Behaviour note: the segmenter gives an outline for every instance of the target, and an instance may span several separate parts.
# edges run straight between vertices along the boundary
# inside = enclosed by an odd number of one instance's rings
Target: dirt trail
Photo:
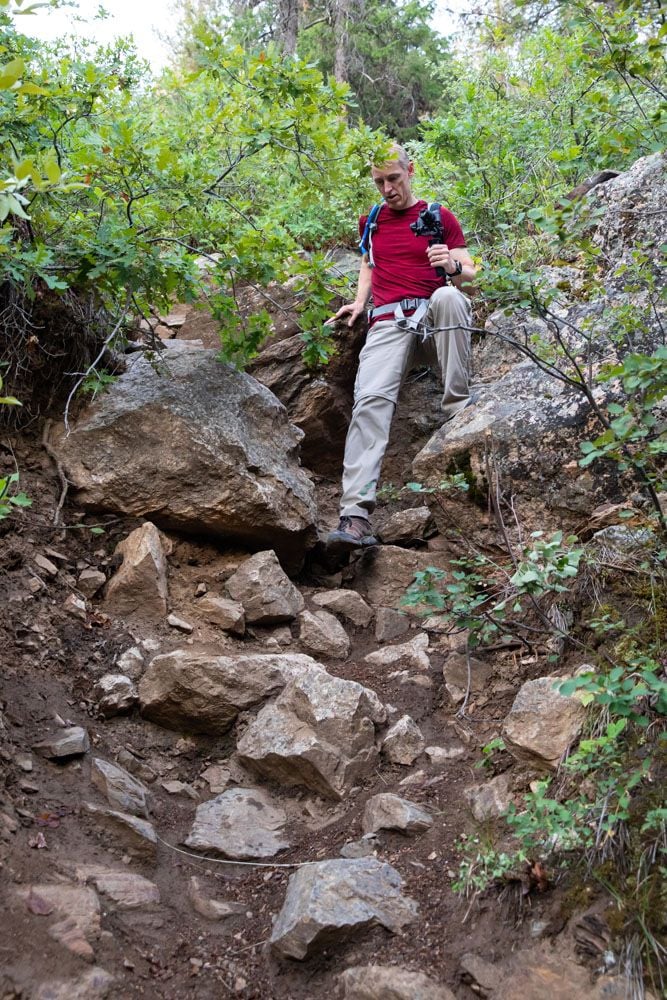
[[[0,583],[3,611],[0,639],[3,685],[0,707],[0,811],[6,818],[0,832],[3,904],[0,919],[0,997],[56,996],[38,991],[41,984],[80,979],[90,966],[51,937],[52,916],[26,904],[20,888],[47,882],[70,883],[77,866],[96,865],[144,876],[159,887],[160,902],[139,909],[123,909],[101,894],[100,926],[92,941],[95,962],[116,979],[107,994],[114,997],[205,998],[228,996],[282,1000],[312,1000],[333,995],[337,976],[350,966],[377,962],[426,973],[462,999],[480,995],[461,980],[460,957],[471,951],[497,962],[531,938],[556,933],[564,924],[562,897],[549,895],[524,901],[523,923],[518,921],[517,897],[478,899],[472,904],[451,892],[459,864],[455,844],[461,833],[474,828],[462,791],[509,766],[509,759],[480,770],[480,749],[496,736],[518,686],[536,667],[510,652],[496,655],[489,689],[472,696],[462,717],[443,686],[442,669],[448,640],[431,632],[430,671],[391,677],[392,669],[368,666],[363,657],[379,647],[373,625],[358,629],[346,622],[352,650],[345,661],[321,659],[331,673],[366,684],[401,715],[408,713],[423,731],[425,742],[460,754],[436,765],[423,754],[412,767],[389,764],[383,756],[374,774],[340,803],[326,802],[309,792],[268,786],[276,799],[288,807],[290,849],[265,868],[193,858],[181,852],[198,803],[186,794],[168,794],[162,782],[183,781],[201,802],[213,794],[202,774],[211,765],[224,765],[235,748],[233,733],[219,738],[182,735],[160,728],[134,713],[103,720],[92,693],[95,679],[111,670],[120,652],[142,643],[161,652],[190,645],[219,645],[221,632],[196,617],[195,593],[199,584],[216,590],[248,554],[174,536],[169,569],[170,607],[194,626],[193,636],[184,636],[160,621],[110,619],[98,598],[80,618],[64,610],[81,567],[92,566],[110,574],[114,547],[137,523],[108,517],[84,517],[70,505],[64,509],[65,528],[50,524],[59,496],[59,481],[38,440],[15,443],[25,491],[36,500],[32,509],[2,524]],[[276,960],[267,947],[273,919],[282,906],[291,869],[279,866],[338,857],[345,842],[360,838],[363,807],[372,794],[393,791],[428,809],[436,821],[429,831],[413,836],[381,832],[376,855],[396,867],[405,881],[405,892],[419,903],[419,919],[400,936],[378,928],[326,949],[304,963]],[[159,837],[156,864],[133,860],[113,834],[100,833],[82,803],[104,801],[91,782],[91,757],[117,762],[128,750],[150,791],[150,816]],[[423,417],[437,389],[429,377],[413,382],[399,415],[385,478],[400,480],[429,429]],[[64,723],[87,729],[92,751],[63,765],[44,760],[31,747]],[[193,875],[206,897],[242,904],[242,913],[215,922],[198,915],[188,895]],[[234,651],[265,651],[274,629],[252,628],[242,640],[226,640]],[[318,483],[323,521],[334,520],[334,480]],[[341,585],[364,591],[368,560],[350,565]],[[310,609],[319,585],[307,568],[298,584]],[[301,651],[295,626],[285,652]],[[393,641],[401,643],[415,636],[420,626],[415,618],[409,632]],[[447,545],[438,537],[428,545],[442,557]],[[105,534],[91,533],[93,524],[104,524]],[[56,573],[46,572],[40,558],[50,561]],[[80,996],[103,995],[90,989]]]

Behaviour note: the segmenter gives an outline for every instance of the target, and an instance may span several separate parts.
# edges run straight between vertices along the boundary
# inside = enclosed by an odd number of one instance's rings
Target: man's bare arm
[[[327,324],[332,324],[337,320],[349,315],[348,324],[349,327],[353,326],[356,320],[365,310],[371,295],[371,283],[372,271],[366,260],[362,259],[359,275],[357,293],[354,302],[342,306],[332,318],[327,321]]]
[[[427,249],[427,254],[432,267],[443,267],[448,277],[455,286],[469,295],[475,295],[477,290],[474,285],[474,280],[477,273],[477,268],[466,248],[457,248],[450,250],[446,244],[435,244]],[[460,262],[462,266],[462,274],[450,276],[449,273],[453,268],[456,261]]]

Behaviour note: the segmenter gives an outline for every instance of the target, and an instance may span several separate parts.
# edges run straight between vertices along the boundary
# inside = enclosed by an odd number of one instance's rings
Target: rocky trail
[[[333,522],[355,339],[344,345],[327,378],[303,372],[288,324],[253,367],[256,378],[219,366],[202,313],[181,309],[162,326],[165,348],[157,367],[137,355],[117,383],[65,429],[13,439],[2,458],[18,464],[33,507],[1,523],[0,862],[0,997],[42,1000],[115,997],[405,1000],[568,1000],[624,997],[627,983],[604,973],[606,897],[588,898],[578,885],[547,886],[531,866],[500,894],[457,895],[460,836],[491,838],[497,818],[539,775],[552,772],[582,730],[586,712],[578,700],[555,694],[548,648],[501,643],[470,658],[465,635],[403,606],[405,591],[426,566],[447,569],[462,552],[452,528],[489,553],[501,551],[503,530],[488,500],[475,492],[427,507],[419,495],[386,495],[375,514],[382,544],[340,566],[331,565],[318,538]],[[572,393],[519,360],[511,349],[490,336],[475,346],[480,402],[438,431],[436,383],[431,373],[416,368],[402,395],[384,480],[430,479],[459,467],[473,483],[502,482],[523,535],[536,527],[589,525],[589,537],[607,528],[600,504],[618,499],[619,485],[563,461],[589,430],[589,415]],[[610,262],[622,248],[614,227],[627,204],[649,203],[636,225],[653,225],[650,200],[664,194],[664,159],[656,154],[591,194],[606,210],[597,232]],[[575,289],[574,268],[563,268],[558,280]],[[558,665],[570,673],[581,664],[572,653]],[[482,753],[501,735],[507,750]],[[500,313],[488,321],[490,331],[507,321]],[[561,310],[584,309],[574,296]],[[64,505],[60,472],[70,482]]]

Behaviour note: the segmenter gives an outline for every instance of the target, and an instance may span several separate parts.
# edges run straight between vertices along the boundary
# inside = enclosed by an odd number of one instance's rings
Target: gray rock
[[[51,918],[48,930],[50,936],[74,955],[90,963],[94,960],[93,946],[100,934],[101,907],[95,890],[84,886],[61,883],[47,884],[43,883],[17,887],[17,894],[25,903],[30,912]]]
[[[34,1000],[105,1000],[109,995],[116,981],[114,977],[100,966],[93,966],[76,979],[46,981],[39,986],[34,995]]]
[[[424,751],[434,766],[444,766],[448,764],[453,760],[459,759],[465,755],[466,751],[464,747],[457,747],[447,748],[436,746],[427,746]]]
[[[586,709],[576,697],[564,697],[555,688],[567,677],[544,677],[525,682],[519,691],[503,726],[502,735],[507,748],[515,758],[549,770],[555,770],[564,754],[580,735],[586,716]]]
[[[288,786],[301,785],[327,797],[341,798],[345,791],[371,770],[377,759],[375,744],[375,726],[385,721],[386,713],[376,694],[358,683],[329,675],[326,671],[309,669],[289,683],[273,704],[266,705],[245,732],[238,744],[238,751],[241,762],[263,776]]]
[[[139,697],[143,716],[168,728],[215,735],[227,732],[240,712],[257,705],[280,691],[295,673],[313,668],[321,669],[311,657],[294,654],[256,654],[237,656],[217,656],[195,649],[181,649],[153,658],[139,684]]]
[[[84,803],[84,808],[96,826],[106,831],[109,836],[108,844],[121,847],[132,855],[146,861],[154,862],[156,858],[157,846],[157,838],[152,824],[146,820],[118,811],[101,808],[90,803]]]
[[[84,569],[79,575],[77,581],[77,589],[87,598],[93,598],[106,583],[106,577],[104,573],[96,569]]]
[[[243,606],[247,622],[264,625],[277,624],[292,621],[304,607],[303,597],[282,569],[274,551],[270,550],[257,553],[244,562],[239,568],[225,583],[231,597]]]
[[[286,410],[274,395],[248,375],[217,361],[217,350],[185,349],[181,341],[166,342],[157,367],[141,354],[133,355],[125,373],[81,415],[68,437],[64,430],[54,437],[59,458],[76,492],[76,502],[86,507],[151,519],[164,528],[236,541],[254,547],[271,544],[285,561],[297,568],[306,548],[315,542],[315,504],[312,484],[299,465],[298,447],[302,434],[289,423]]]
[[[378,531],[379,536],[384,544],[399,545],[409,545],[423,542],[435,529],[433,517],[428,507],[423,506],[396,512],[381,525]]]
[[[70,727],[61,730],[49,737],[33,745],[33,750],[45,757],[56,760],[66,760],[72,757],[79,756],[87,752],[91,748],[87,731],[81,727]]]
[[[375,834],[371,833],[363,836],[359,839],[355,841],[348,841],[342,846],[339,852],[340,856],[348,859],[375,856],[378,845],[378,839]]]
[[[396,933],[417,917],[417,903],[402,894],[403,880],[394,868],[375,859],[359,859],[323,861],[302,867],[290,877],[285,903],[275,922],[270,941],[273,952],[282,957],[300,959],[307,958],[321,947],[337,943],[379,924]]]
[[[420,633],[407,643],[392,646],[388,646],[369,654],[364,658],[365,662],[373,666],[388,667],[399,664],[404,667],[422,670],[429,670],[430,662],[427,651],[429,646],[429,636],[425,633]]]
[[[421,755],[425,748],[425,743],[422,732],[410,716],[404,715],[391,726],[384,738],[382,745],[382,753],[390,762],[405,765],[411,765]]]
[[[424,553],[389,545],[383,545],[366,549],[357,565],[356,583],[371,605],[375,607],[389,607],[399,610],[403,608],[403,600],[409,586],[413,583],[416,573],[424,570],[429,566],[446,568],[446,560],[441,554],[432,552]]]
[[[127,870],[116,870],[93,864],[76,865],[75,872],[78,881],[94,885],[98,892],[112,902],[116,909],[123,911],[142,909],[151,909],[160,903],[160,894],[157,885],[142,876]]]
[[[454,994],[446,987],[440,985],[422,973],[413,972],[393,966],[370,965],[349,968],[338,977],[343,1000],[455,1000]]]
[[[91,783],[107,798],[108,804],[124,812],[128,812],[138,816],[147,817],[148,813],[146,797],[148,792],[144,785],[120,767],[98,758],[93,758],[91,765]]]
[[[366,803],[362,819],[362,828],[365,833],[372,833],[383,829],[396,830],[408,834],[423,832],[431,827],[433,823],[433,818],[428,812],[416,804],[391,793],[380,793],[369,799]]]
[[[135,684],[129,677],[119,673],[109,673],[99,678],[94,687],[94,696],[97,701],[100,713],[107,718],[128,712],[138,703],[138,692]]]
[[[500,774],[488,783],[471,786],[464,791],[464,797],[469,804],[474,817],[480,823],[500,817],[506,810],[511,800],[509,792],[509,780],[507,774]]]
[[[189,879],[188,890],[188,897],[196,913],[208,920],[218,921],[236,915],[245,913],[247,908],[242,904],[212,899],[205,894],[200,881],[197,877],[193,876]]]
[[[245,615],[243,607],[240,603],[214,594],[209,593],[198,600],[195,606],[197,613],[207,622],[215,625],[226,631],[239,635],[243,635],[245,631]]]
[[[174,629],[183,633],[189,635],[195,630],[193,625],[174,613],[170,613],[167,617],[167,624]]]
[[[334,616],[323,610],[313,613],[304,609],[299,616],[299,637],[301,645],[309,651],[325,657],[339,659],[346,659],[350,651],[350,640],[345,630]]]
[[[263,791],[256,789],[231,788],[213,799],[199,805],[191,831],[185,843],[190,848],[216,853],[229,858],[248,860],[268,858],[289,847],[289,843],[282,835],[287,819],[285,811],[271,802],[270,798]]]
[[[137,681],[143,672],[144,666],[144,655],[138,646],[127,648],[117,659],[115,665],[117,672],[128,677],[133,681]]]
[[[443,676],[446,688],[454,703],[457,704],[464,700],[469,680],[471,693],[478,694],[488,689],[489,684],[494,674],[493,665],[468,655],[464,652],[451,652],[443,664]]]
[[[121,616],[137,616],[158,619],[166,615],[168,594],[166,557],[172,546],[152,522],[146,522],[135,530],[116,546],[115,555],[122,555],[122,563],[107,585],[105,596],[106,607],[115,614]]]
[[[319,606],[334,613],[360,627],[367,627],[373,619],[373,610],[355,590],[336,589],[323,592],[313,595],[313,602]]]
[[[411,622],[409,616],[392,608],[378,608],[376,611],[376,616],[375,637],[378,642],[385,642],[399,637],[409,631]]]

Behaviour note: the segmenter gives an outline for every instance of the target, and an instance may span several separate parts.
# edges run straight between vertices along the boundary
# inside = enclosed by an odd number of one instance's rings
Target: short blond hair
[[[407,169],[411,163],[411,159],[404,147],[394,141],[390,146],[389,151],[391,155],[390,155],[389,159],[396,159],[402,168]]]

